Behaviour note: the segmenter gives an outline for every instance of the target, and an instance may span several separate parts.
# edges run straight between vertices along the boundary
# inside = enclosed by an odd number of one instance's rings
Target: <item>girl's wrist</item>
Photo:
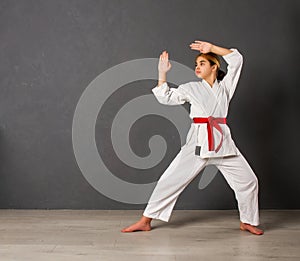
[[[159,76],[159,80],[167,81],[166,80],[166,72],[163,72],[159,71],[158,76]]]
[[[212,44],[211,48],[211,52],[214,53],[215,53],[216,46]]]
[[[158,74],[158,86],[160,86],[166,82],[166,72],[162,71],[159,71]]]

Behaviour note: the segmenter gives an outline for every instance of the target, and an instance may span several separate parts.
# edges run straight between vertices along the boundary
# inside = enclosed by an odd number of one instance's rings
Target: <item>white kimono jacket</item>
[[[153,92],[159,102],[163,104],[172,105],[182,104],[188,101],[191,105],[190,110],[190,116],[192,119],[196,117],[207,117],[211,116],[217,118],[226,118],[230,101],[236,88],[241,71],[243,60],[242,56],[235,48],[230,50],[234,51],[222,57],[228,64],[226,77],[221,81],[215,81],[212,88],[203,78],[197,82],[191,82],[177,86],[179,88],[171,88],[165,83],[152,89]],[[187,136],[186,145],[188,146],[191,138],[196,138],[197,146],[201,146],[200,153],[200,157],[205,158],[230,156],[231,155],[239,155],[239,152],[233,140],[232,141],[230,130],[227,124],[219,124],[223,133],[223,141],[219,150],[209,150],[208,143],[208,132],[206,123],[195,123],[193,122]],[[213,135],[215,146],[216,147],[221,144],[222,134],[213,127]]]

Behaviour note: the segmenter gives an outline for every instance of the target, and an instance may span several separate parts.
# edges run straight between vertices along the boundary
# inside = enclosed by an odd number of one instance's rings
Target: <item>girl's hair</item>
[[[224,77],[227,74],[224,71],[220,70],[220,66],[221,64],[219,56],[217,54],[210,52],[208,53],[201,53],[196,57],[195,61],[197,61],[198,57],[202,57],[206,58],[209,62],[211,66],[212,66],[216,64],[217,66],[217,80],[221,81]]]

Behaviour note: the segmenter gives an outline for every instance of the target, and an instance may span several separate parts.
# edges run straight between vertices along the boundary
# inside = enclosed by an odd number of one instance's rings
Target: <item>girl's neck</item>
[[[217,78],[213,75],[210,76],[205,79],[204,79],[210,86],[212,88],[214,83],[216,79]]]

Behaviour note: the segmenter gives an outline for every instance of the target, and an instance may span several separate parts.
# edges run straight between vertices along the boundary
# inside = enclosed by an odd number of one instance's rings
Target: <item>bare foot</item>
[[[121,232],[125,233],[129,232],[142,231],[150,231],[151,229],[151,218],[148,218],[143,216],[139,221],[132,225],[121,230]]]
[[[252,233],[253,234],[257,235],[261,235],[265,232],[264,231],[256,227],[249,224],[240,222],[240,229],[243,231],[248,231]]]

